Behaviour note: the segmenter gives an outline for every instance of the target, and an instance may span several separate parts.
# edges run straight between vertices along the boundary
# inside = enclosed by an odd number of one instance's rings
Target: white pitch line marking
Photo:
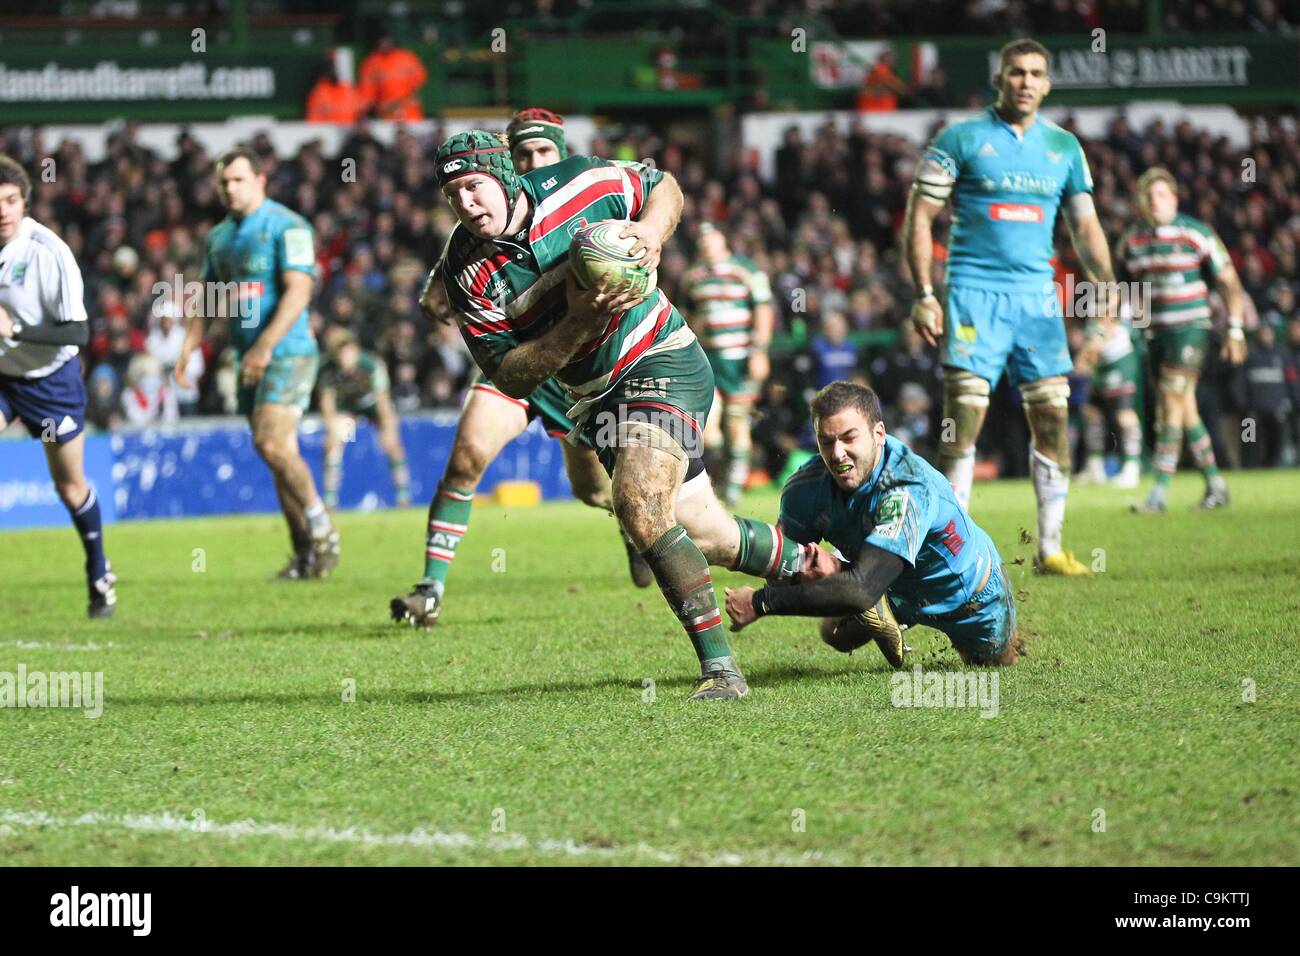
[[[378,833],[358,827],[339,828],[323,825],[305,827],[278,823],[260,823],[250,820],[227,823],[182,818],[167,813],[134,815],[91,812],[75,817],[56,817],[41,811],[4,811],[0,813],[0,835],[7,835],[17,827],[69,828],[74,827],[109,827],[147,833],[199,833],[236,839],[259,837],[296,841],[428,849],[476,850],[498,853],[515,850],[530,850],[548,854],[599,859],[638,855],[659,863],[734,866],[749,864],[803,865],[834,862],[817,850],[798,855],[760,851],[747,856],[734,852],[719,852],[708,858],[687,860],[679,853],[661,850],[643,843],[612,847],[593,846],[568,839],[531,839],[522,835],[494,835],[486,837],[420,828],[404,833]]]

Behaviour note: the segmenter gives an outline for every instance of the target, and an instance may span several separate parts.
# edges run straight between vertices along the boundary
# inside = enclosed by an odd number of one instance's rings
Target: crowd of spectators
[[[711,6],[737,16],[788,21],[790,26],[824,24],[841,36],[1065,35],[1101,28],[1120,34],[1141,34],[1151,28],[1151,0],[711,0]],[[467,39],[484,33],[505,21],[527,21],[533,31],[560,30],[574,14],[588,14],[588,21],[611,33],[653,30],[666,35],[692,30],[699,33],[699,22],[691,19],[703,5],[693,2],[660,4],[654,11],[641,6],[620,15],[616,4],[605,3],[597,14],[592,0],[508,0],[488,6],[448,0],[445,11],[455,19],[452,26],[447,15],[431,16],[426,25],[414,14],[411,33],[420,32],[420,27]],[[1293,33],[1300,29],[1300,5],[1293,0],[1162,0],[1160,25],[1166,32],[1224,32]]]
[[[756,260],[770,275],[779,310],[773,378],[758,409],[758,434],[769,471],[778,472],[790,448],[809,441],[802,404],[814,388],[834,378],[854,373],[878,387],[893,422],[924,450],[932,450],[941,403],[935,357],[906,326],[912,288],[896,239],[921,144],[902,137],[825,124],[808,137],[791,127],[772,159],[773,176],[762,175],[753,155],[740,149],[720,168],[646,127],[612,127],[590,145],[593,153],[618,159],[647,158],[676,175],[687,197],[682,222],[663,257],[659,282],[672,298],[691,260],[701,221],[710,220],[725,229],[735,250]],[[139,145],[137,129],[128,123],[112,135],[104,160],[90,165],[75,140],[47,144],[39,129],[13,130],[2,147],[38,171],[47,156],[59,173],[48,182],[37,174],[30,214],[61,232],[82,266],[94,335],[85,352],[92,422],[100,428],[168,420],[189,414],[229,414],[235,410],[235,377],[222,323],[216,323],[190,377],[201,380],[200,390],[178,394],[170,380],[182,333],[179,288],[200,277],[205,235],[223,215],[211,174],[212,157],[189,134],[179,133],[175,158],[163,159]],[[251,141],[267,170],[269,193],[309,218],[316,233],[319,272],[310,320],[319,337],[331,324],[347,328],[388,364],[397,409],[457,408],[473,370],[456,328],[425,323],[417,306],[420,285],[455,220],[438,193],[432,167],[433,144],[400,130],[392,147],[383,145],[360,124],[333,157],[314,141],[291,156],[277,156],[266,135]],[[1260,118],[1244,152],[1207,130],[1158,122],[1136,131],[1121,116],[1102,139],[1085,140],[1104,227],[1113,240],[1139,214],[1133,200],[1136,177],[1151,164],[1167,165],[1183,184],[1184,210],[1212,224],[1228,246],[1251,301],[1251,360],[1243,371],[1209,366],[1203,386],[1206,417],[1268,419],[1267,448],[1221,448],[1229,463],[1266,452],[1269,461],[1295,456],[1300,275],[1300,147],[1294,122]],[[1003,399],[1007,427],[986,429],[987,452],[1014,474],[1022,425],[1011,395]],[[1062,270],[1073,268],[1068,241],[1061,232]],[[356,160],[353,175],[340,175],[342,158]]]

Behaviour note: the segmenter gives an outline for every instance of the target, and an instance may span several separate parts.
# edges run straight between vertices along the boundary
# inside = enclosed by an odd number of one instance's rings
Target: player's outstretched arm
[[[860,613],[874,606],[906,566],[902,558],[867,543],[855,563],[845,572],[795,584],[775,583],[756,591],[750,588],[727,589],[727,609],[733,623],[732,630],[737,631],[758,618],[769,614],[829,617]]]

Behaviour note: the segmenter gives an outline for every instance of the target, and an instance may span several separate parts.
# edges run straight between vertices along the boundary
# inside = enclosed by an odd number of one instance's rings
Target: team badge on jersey
[[[315,251],[310,230],[302,228],[291,228],[284,231],[285,257],[286,266],[309,266],[315,263]]]
[[[876,511],[874,528],[869,529],[870,533],[883,537],[895,538],[901,532],[909,500],[909,493],[905,487],[888,492],[881,500]]]

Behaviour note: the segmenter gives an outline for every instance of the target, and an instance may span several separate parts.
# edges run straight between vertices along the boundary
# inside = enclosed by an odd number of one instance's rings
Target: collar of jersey
[[[527,221],[519,233],[524,237],[522,243],[515,242],[513,237],[504,235],[486,241],[496,247],[506,247],[523,251],[533,255],[531,239],[531,234],[536,206],[535,200],[529,195],[530,210]]]
[[[1027,142],[1029,137],[1040,127],[1042,121],[1041,117],[1036,115],[1034,123],[1025,130],[1023,137],[1019,136],[1014,127],[1000,116],[995,105],[990,105],[987,110],[988,115],[996,125],[1003,129],[1019,143]]]
[[[11,243],[15,243],[19,240],[29,238],[33,233],[36,223],[34,219],[26,215],[20,223],[20,227]]]
[[[269,205],[272,201],[268,195],[259,206],[253,212],[249,213],[238,219],[232,216],[230,217],[237,227],[254,220],[265,212],[269,207]]]

